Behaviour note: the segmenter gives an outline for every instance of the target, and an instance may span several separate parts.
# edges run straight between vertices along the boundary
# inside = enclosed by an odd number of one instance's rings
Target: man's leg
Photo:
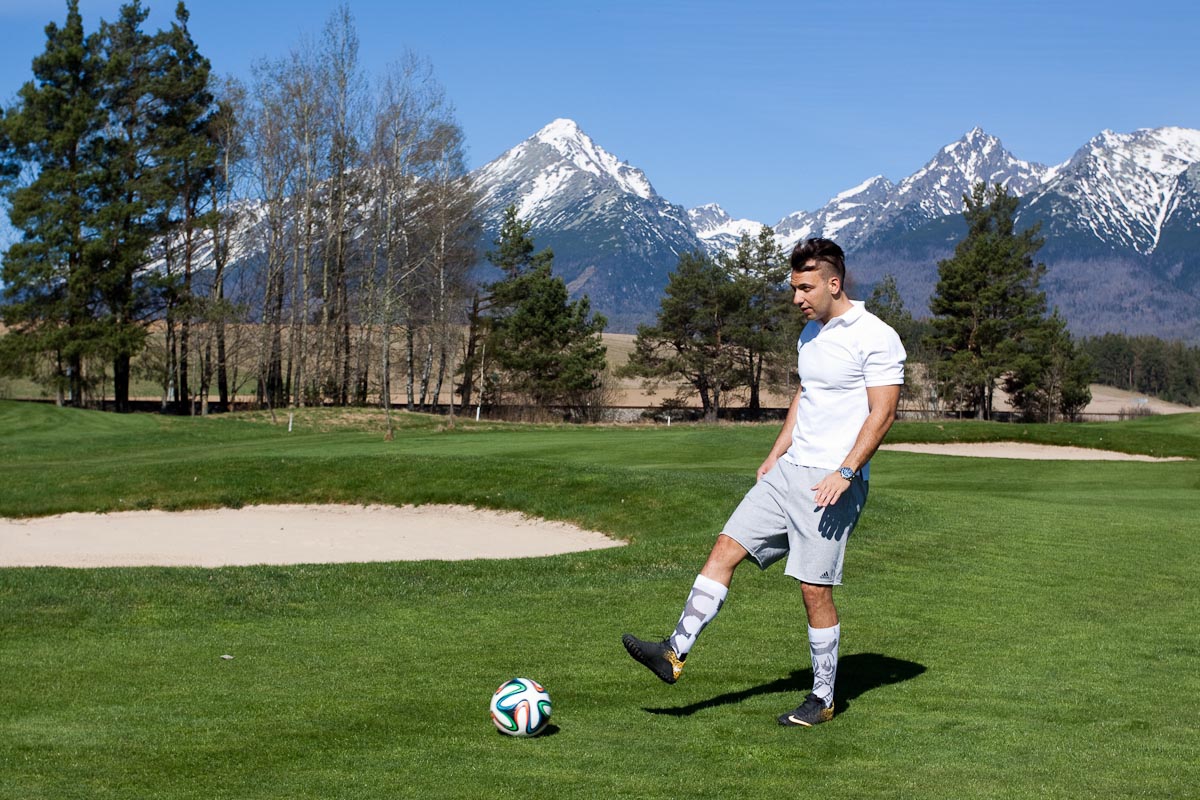
[[[650,642],[625,634],[621,640],[631,656],[646,666],[665,682],[674,684],[682,671],[683,663],[700,633],[717,615],[725,599],[735,569],[749,554],[739,543],[722,533],[717,538],[705,564],[692,587],[674,632],[663,642]]]
[[[681,660],[686,657],[701,632],[716,616],[727,595],[735,569],[749,554],[736,540],[722,533],[717,538],[705,564],[695,581],[674,632],[669,639],[671,647]]]
[[[836,677],[840,634],[840,624],[833,598],[833,586],[801,583],[808,622],[808,636],[814,679],[813,690],[799,707],[779,718],[780,724],[789,725],[809,726],[832,719],[834,710],[834,686]]]
[[[744,547],[735,540],[722,532],[718,537],[704,565],[701,570],[700,574],[713,580],[728,588],[731,584],[733,573],[737,566],[748,557],[748,553]]]
[[[839,618],[833,599],[833,586],[801,583],[808,620],[808,635],[814,675],[814,692],[828,707],[832,708],[837,667],[840,632]]]

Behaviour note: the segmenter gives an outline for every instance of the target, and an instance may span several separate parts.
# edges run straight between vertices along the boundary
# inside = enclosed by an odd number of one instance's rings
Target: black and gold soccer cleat
[[[629,634],[625,634],[622,638],[622,642],[626,649],[633,658],[644,665],[663,681],[669,684],[675,683],[682,671],[684,664],[684,658],[678,657],[667,641],[653,642],[641,640]]]
[[[809,693],[802,704],[792,711],[778,717],[779,724],[786,726],[799,726],[810,727],[831,720],[834,715],[834,706],[831,702],[827,707],[823,700],[814,693]]]

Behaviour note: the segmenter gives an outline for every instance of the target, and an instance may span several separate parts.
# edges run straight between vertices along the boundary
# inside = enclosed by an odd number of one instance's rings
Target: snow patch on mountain
[[[593,140],[585,134],[573,120],[560,118],[555,120],[536,133],[533,138],[554,148],[569,162],[584,171],[590,173],[603,180],[611,180],[624,191],[634,194],[645,199],[655,196],[655,191],[642,171],[618,159],[595,144]]]
[[[836,195],[821,210],[795,212],[783,218],[775,227],[781,246],[788,249],[801,239],[816,236],[836,239],[845,249],[852,249],[873,234],[903,216],[919,222],[961,212],[964,207],[963,197],[979,181],[1004,184],[1011,193],[1020,195],[1039,185],[1052,168],[1018,159],[1005,150],[999,139],[976,127],[956,141],[946,145],[920,169],[896,185],[880,174]]]
[[[531,234],[538,247],[548,246],[555,252],[554,271],[567,282],[573,295],[588,294],[596,310],[608,317],[610,329],[630,331],[653,316],[658,296],[680,255],[703,247],[682,207],[673,205],[656,193],[645,174],[597,145],[573,120],[558,118],[471,175],[481,200],[485,242],[494,241],[507,206],[515,206],[518,217],[531,225]]]
[[[556,119],[530,137],[474,172],[475,183],[481,195],[486,217],[498,219],[508,204],[516,205],[519,217],[536,225],[548,223],[553,216],[562,209],[564,196],[576,198],[601,192],[619,195],[630,195],[655,204],[665,204],[642,171],[619,159],[595,143],[572,119]]]
[[[1119,248],[1127,247],[1145,255],[1153,253],[1169,220],[1179,205],[1181,177],[1190,166],[1200,161],[1200,130],[1168,127],[1156,129],[1141,129],[1128,134],[1102,131],[1076,152],[1068,162],[1030,196],[1029,205],[1056,209],[1064,227],[1088,232],[1103,242]]]
[[[757,238],[763,226],[762,222],[746,219],[734,219],[717,203],[710,203],[687,211],[692,229],[704,245],[707,252],[711,255],[733,251],[744,236]]]

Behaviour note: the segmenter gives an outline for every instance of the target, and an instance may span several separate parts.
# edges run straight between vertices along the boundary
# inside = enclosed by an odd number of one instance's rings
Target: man
[[[807,615],[809,644],[814,676],[813,690],[796,709],[778,717],[781,725],[810,726],[832,719],[840,627],[832,589],[842,582],[844,551],[867,498],[870,460],[894,420],[904,374],[905,351],[895,331],[846,295],[844,253],[833,241],[817,238],[798,243],[790,258],[793,300],[808,320],[798,341],[799,386],[781,431],[757,473],[757,480],[724,526],[692,588],[674,632],[662,642],[644,641],[626,633],[622,640],[629,654],[669,684],[677,681],[686,658],[701,631],[715,618],[725,599],[736,567],[748,558],[764,569],[786,556],[785,574],[799,580]]]

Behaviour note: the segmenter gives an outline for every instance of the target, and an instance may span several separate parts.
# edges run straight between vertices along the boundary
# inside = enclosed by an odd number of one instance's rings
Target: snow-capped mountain
[[[783,218],[775,227],[781,245],[787,250],[803,237],[820,236],[835,239],[848,251],[856,249],[875,235],[890,228],[914,229],[931,220],[962,212],[963,198],[978,181],[1004,184],[1012,194],[1022,195],[1039,185],[1054,168],[1018,159],[1005,149],[999,139],[976,127],[955,142],[945,146],[922,168],[894,185],[883,176],[876,176],[853,188],[839,194],[815,212],[796,212]]]
[[[610,190],[649,200],[657,196],[643,171],[621,161],[595,144],[572,119],[556,119],[529,138],[475,172],[476,184],[483,192],[483,203],[489,216],[499,218],[507,205],[514,204],[521,219],[539,226],[557,221],[556,212],[560,212],[564,195]]]
[[[865,290],[888,273],[897,276],[906,304],[921,316],[937,279],[937,261],[948,256],[965,231],[962,199],[978,181],[1002,184],[1023,200],[1018,213],[1018,228],[1041,222],[1045,246],[1038,255],[1050,268],[1043,286],[1079,334],[1116,330],[1200,339],[1200,183],[1200,131],[1177,128],[1140,130],[1130,134],[1100,133],[1065,163],[1050,167],[1016,158],[994,137],[977,128],[939,150],[922,168],[895,183],[880,174],[840,193],[819,209],[788,214],[773,227],[785,249],[804,237],[825,236],[839,241],[851,257],[854,280]],[[575,295],[590,294],[595,308],[610,317],[609,330],[631,331],[639,323],[652,321],[669,274],[682,252],[702,247],[712,255],[733,250],[744,233],[756,236],[761,227],[757,221],[732,219],[716,202],[686,211],[656,194],[644,172],[610,155],[569,120],[557,120],[474,174],[483,196],[489,243],[506,205],[515,204],[521,216],[532,222],[536,245],[554,248],[557,268]],[[1113,289],[1102,273],[1116,268],[1143,278],[1138,291]]]
[[[799,240],[817,236],[848,242],[855,240],[876,220],[882,215],[895,188],[889,180],[881,175],[877,175],[854,187],[838,194],[820,209],[814,212],[797,211],[781,219],[775,227],[777,239],[787,251]]]
[[[1200,341],[1200,168],[1200,131],[1163,127],[1122,134],[1104,131],[1079,149],[1066,163],[1045,170],[1042,181],[1024,194],[1015,220],[1019,230],[1039,223],[1044,244],[1035,257],[1048,266],[1042,285],[1050,304],[1059,308],[1076,334],[1094,334],[1115,331]],[[907,302],[921,313],[937,281],[936,262],[949,255],[966,230],[960,214],[950,214],[913,226],[891,222],[859,243],[854,256],[857,275],[870,284],[889,272],[899,278]],[[1010,187],[1019,195],[1019,183]]]
[[[970,193],[973,186],[979,182],[1004,185],[1011,194],[1021,196],[1041,183],[1051,168],[1016,158],[1004,148],[999,139],[976,127],[955,142],[945,146],[920,170],[900,182],[887,204],[887,210],[916,209],[928,219],[958,213],[964,209],[963,195]]]
[[[601,148],[570,119],[558,119],[472,174],[482,198],[486,242],[494,240],[506,206],[515,205],[519,217],[531,224],[531,234],[538,249],[550,247],[555,255],[555,272],[563,277],[574,295],[588,294],[594,308],[609,318],[609,329],[631,330],[639,323],[652,319],[668,276],[682,253],[702,247],[691,227],[686,210],[659,197],[644,173]]]
[[[1184,173],[1200,160],[1200,131],[1170,127],[1155,129],[1142,129],[1126,135],[1104,130],[1074,154],[1055,176],[1029,195],[1025,216],[1045,219],[1056,235],[1087,234],[1113,249],[1129,249],[1144,255],[1153,254],[1181,204],[1187,205],[1191,188]]]
[[[688,210],[688,217],[693,230],[709,253],[730,252],[736,249],[743,236],[757,238],[764,223],[747,219],[734,219],[716,203],[712,203]]]

